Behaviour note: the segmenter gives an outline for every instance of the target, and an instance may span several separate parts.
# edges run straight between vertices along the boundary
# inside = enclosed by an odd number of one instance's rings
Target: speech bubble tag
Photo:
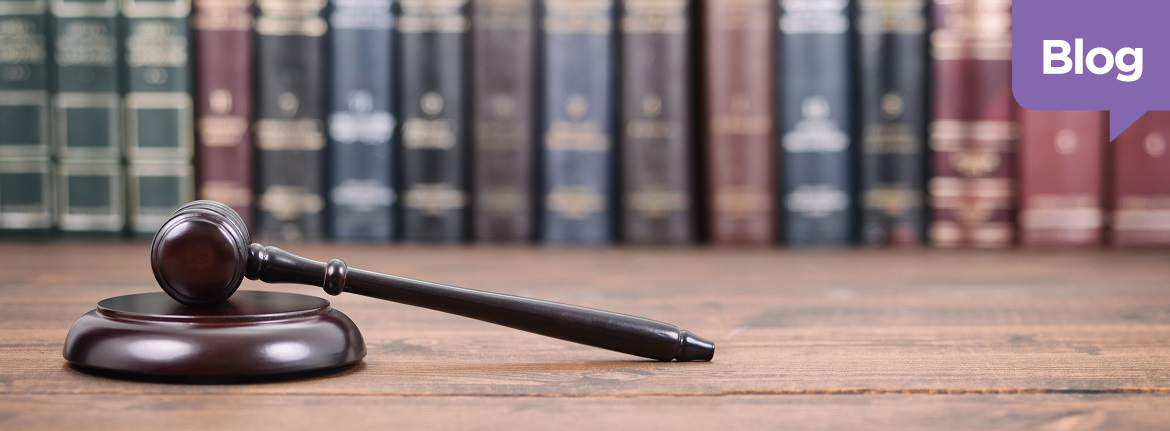
[[[1170,110],[1170,29],[1166,29],[1165,20],[1170,14],[1170,0],[1017,0],[1013,3],[1012,66],[1013,92],[1019,105],[1031,110],[1110,111],[1110,140],[1114,139],[1148,111]]]

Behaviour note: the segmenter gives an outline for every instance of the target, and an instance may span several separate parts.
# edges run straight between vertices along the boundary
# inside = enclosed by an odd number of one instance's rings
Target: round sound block
[[[73,325],[67,337],[63,353],[66,360],[78,366],[100,370],[143,375],[186,377],[235,377],[266,376],[314,371],[356,363],[365,356],[364,340],[354,323],[342,313],[331,308],[327,299],[288,293],[239,291],[223,304],[198,308],[182,305],[161,292],[120,296],[100,301],[96,309],[85,314]]]

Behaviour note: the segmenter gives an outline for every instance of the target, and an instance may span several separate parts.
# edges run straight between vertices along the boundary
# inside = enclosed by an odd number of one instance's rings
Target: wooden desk
[[[362,365],[298,381],[227,385],[188,385],[120,381],[87,375],[65,365],[61,345],[72,322],[104,297],[157,290],[148,266],[148,244],[3,243],[0,254],[0,429],[212,430],[265,428],[331,430],[360,429],[737,429],[741,428],[988,429],[1133,429],[1170,427],[1170,253],[1163,251],[910,251],[563,250],[518,248],[389,246],[290,246],[311,259],[343,258],[352,266],[469,287],[535,297],[630,313],[678,324],[716,341],[718,349],[712,363],[656,363],[523,333],[470,320],[351,295],[332,298],[362,329],[370,351]],[[285,290],[324,295],[317,288],[284,286]],[[243,289],[273,289],[246,281]]]

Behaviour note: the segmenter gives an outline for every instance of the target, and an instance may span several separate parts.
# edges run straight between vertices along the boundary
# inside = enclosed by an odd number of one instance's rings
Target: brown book
[[[621,211],[623,240],[634,243],[684,243],[692,241],[694,234],[692,191],[692,104],[690,36],[692,27],[691,0],[624,0],[620,21],[621,34],[620,65],[621,92],[619,96],[620,110],[619,133],[621,145]]]
[[[1011,84],[1011,2],[957,2],[946,0],[934,0],[935,27],[932,33],[932,60],[934,67],[933,96],[933,116],[930,131],[930,146],[934,153],[931,161],[933,177],[928,184],[932,220],[929,235],[933,245],[944,247],[1004,247],[1014,243],[1014,210],[1015,148],[1019,133]]]
[[[766,0],[722,0],[705,2],[702,7],[702,47],[704,54],[702,61],[705,133],[709,235],[713,243],[769,244],[775,237],[775,143],[773,123],[775,118],[775,51],[776,35],[775,2]]]
[[[1119,136],[1112,144],[1113,158],[1112,217],[1111,236],[1113,244],[1121,246],[1170,246],[1170,147],[1170,112],[1152,110]]]
[[[534,236],[535,226],[534,193],[536,125],[534,88],[536,35],[536,2],[532,0],[483,0],[473,6],[472,21],[476,24],[472,27],[471,112],[472,171],[474,176],[473,223],[473,237],[480,241],[529,242]]]
[[[1100,245],[1103,232],[1104,155],[1107,126],[1103,113],[1094,111],[1033,111],[1021,109],[1019,113],[1022,131],[1019,152],[1020,211],[1018,221],[1021,244],[1030,246]]]
[[[231,207],[243,217],[246,223],[252,226],[253,208],[253,156],[251,126],[253,115],[252,101],[253,89],[252,83],[253,65],[251,0],[195,0],[192,26],[195,36],[196,92],[197,137],[198,147],[197,168],[198,198],[218,201]]]

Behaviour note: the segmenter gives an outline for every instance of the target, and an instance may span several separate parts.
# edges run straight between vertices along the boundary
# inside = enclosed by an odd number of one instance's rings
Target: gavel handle
[[[337,295],[343,291],[449,313],[564,340],[662,361],[708,361],[714,356],[714,343],[670,324],[622,314],[547,301],[444,285],[357,269],[350,269],[337,258],[325,263],[304,258],[277,248],[252,244],[247,274],[247,278],[272,283],[295,283],[321,286],[330,294]]]

